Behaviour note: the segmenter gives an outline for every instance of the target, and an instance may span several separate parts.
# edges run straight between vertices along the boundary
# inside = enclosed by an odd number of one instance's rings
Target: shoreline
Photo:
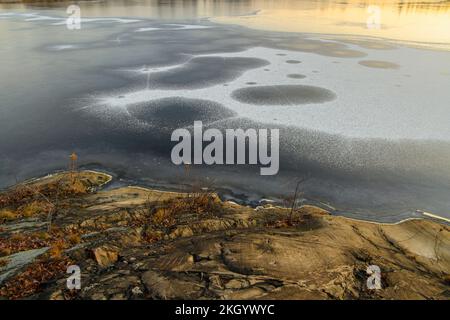
[[[255,208],[221,200],[216,193],[207,191],[186,193],[163,191],[137,186],[126,186],[115,189],[104,190],[97,188],[109,177],[100,171],[88,170],[74,175],[64,172],[28,185],[30,192],[24,194],[20,187],[3,196],[4,209],[17,213],[12,218],[4,213],[0,233],[0,296],[9,299],[31,298],[57,300],[170,299],[253,299],[262,298],[307,300],[312,299],[445,299],[446,285],[449,264],[450,228],[429,219],[411,219],[393,224],[368,222],[334,215],[328,211],[311,205],[301,205],[293,212],[289,209],[268,204]],[[82,270],[86,290],[74,292],[66,291],[66,266],[75,264]],[[366,277],[361,277],[370,265],[377,265],[384,274],[383,291],[367,291]],[[36,197],[45,193],[57,206],[52,219],[42,214],[48,204]],[[48,278],[42,279],[39,272],[43,267],[50,272]],[[31,221],[29,211],[34,208],[35,220]],[[298,284],[299,279],[305,279],[305,284]]]
[[[416,219],[393,224],[368,222],[334,215],[328,211],[311,205],[299,205],[293,213],[289,208],[276,207],[270,204],[255,208],[221,200],[216,193],[205,190],[179,193],[134,186],[105,190],[97,187],[111,180],[102,172],[90,170],[56,174],[3,195],[3,219],[0,225],[0,296],[9,299],[37,298],[54,300],[161,299],[254,299],[259,298],[294,299],[386,299],[445,298],[446,283],[441,274],[448,274],[450,228],[429,219]],[[366,290],[366,278],[359,277],[372,265],[377,265],[386,277],[385,290],[375,292]],[[87,289],[73,293],[65,290],[67,265],[78,265],[83,272],[83,280]],[[42,212],[49,209],[48,202],[38,199],[37,195],[44,195],[53,201],[51,219]],[[38,271],[41,267],[49,271],[48,278],[42,279]],[[307,286],[298,284],[299,279],[307,279]]]
[[[450,219],[440,216],[436,214],[425,212],[418,209],[417,208],[416,212],[421,214],[425,217],[411,217],[403,219],[399,221],[393,222],[386,222],[374,221],[362,218],[360,219],[350,217],[341,215],[334,215],[339,216],[349,220],[366,222],[381,225],[395,225],[403,223],[412,220],[418,220],[432,218],[431,221],[436,220],[440,220],[445,222],[450,223]],[[136,185],[127,185],[122,187],[118,187],[110,190],[116,190],[125,187],[130,188],[134,188],[139,189],[144,191],[165,193],[166,194],[174,194],[181,193],[188,194],[190,193],[185,191],[167,190],[162,190],[144,186]],[[100,174],[106,174],[104,172],[95,170],[82,170]],[[289,207],[285,207],[274,205],[273,208],[284,209],[289,209]],[[110,182],[114,179],[111,175],[107,174],[110,178],[112,179],[102,185],[103,186]],[[236,202],[236,198],[231,200],[225,200],[224,202]],[[257,208],[257,206],[249,206],[253,208]],[[261,198],[260,201],[265,199]],[[333,207],[331,205],[329,209]]]
[[[362,217],[358,218],[346,215],[345,211],[352,215],[357,214],[351,210],[342,210],[322,201],[306,199],[307,201],[302,205],[307,205],[319,208],[330,212],[333,216],[340,217],[353,221],[358,221],[382,225],[397,225],[412,220],[427,220],[437,222],[446,225],[450,225],[450,219],[435,213],[425,211],[420,209],[416,209],[409,214],[421,214],[417,217],[413,216],[407,217],[397,221],[379,221],[372,219]],[[144,191],[153,192],[157,192],[170,195],[177,194],[190,194],[182,187],[187,187],[190,185],[184,184],[175,185],[164,182],[159,183],[159,187],[145,184],[146,183],[139,184],[137,180],[135,184],[129,182],[103,189],[109,184],[115,181],[114,172],[100,169],[81,169],[76,172],[87,172],[95,174],[99,174],[108,178],[96,187],[98,191],[109,191],[118,190],[122,188],[132,188]],[[289,207],[284,207],[279,205],[280,199],[275,200],[271,199],[266,196],[257,196],[255,200],[247,201],[233,195],[233,190],[226,188],[222,190],[220,188],[214,192],[221,196],[225,195],[224,202],[235,203],[241,206],[247,206],[256,209],[259,207],[263,207],[260,203],[264,200],[270,200],[270,207],[278,209],[289,209]],[[0,193],[11,189],[18,185],[43,181],[61,174],[69,173],[65,170],[57,170],[50,173],[40,176],[33,177],[16,183],[0,190]],[[394,217],[396,214],[392,214]]]
[[[380,225],[397,225],[408,221],[417,220],[427,220],[446,224],[450,224],[450,219],[436,214],[416,209],[415,212],[422,215],[421,217],[409,217],[393,222],[384,222],[361,218],[356,218],[334,213],[333,212],[339,210],[328,204],[326,209],[313,202],[303,204],[310,206],[319,208],[323,210],[329,211],[331,215],[344,218],[353,221],[365,222]],[[190,194],[185,190],[178,189],[175,187],[171,188],[169,187],[165,190],[154,187],[136,184],[126,184],[108,189],[108,191],[116,191],[125,188],[131,188],[144,191],[161,193],[170,195],[179,194]],[[277,201],[274,201],[274,205],[270,204],[266,205],[267,207],[259,205],[253,205],[250,203],[239,203],[239,199],[235,198],[231,198],[223,201],[229,203],[235,203],[241,206],[248,206],[255,210],[259,208],[263,209],[272,208],[285,210],[291,208],[281,206],[277,204]],[[106,181],[98,185],[98,191],[104,191],[103,187],[114,181],[114,175],[101,170],[89,169],[82,169],[76,172],[88,172],[102,175],[107,177]],[[69,173],[66,171],[62,170],[53,172],[41,177],[30,178],[20,183],[30,183],[39,181],[56,176],[59,174]],[[265,198],[260,198],[259,201],[268,200],[266,196]],[[218,193],[220,197],[220,192],[218,192]]]

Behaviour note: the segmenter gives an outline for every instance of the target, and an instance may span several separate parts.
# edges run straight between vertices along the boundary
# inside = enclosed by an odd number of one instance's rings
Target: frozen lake
[[[306,175],[311,176],[304,186],[305,199],[327,203],[348,216],[387,221],[416,216],[415,210],[423,210],[450,218],[450,51],[446,48],[447,33],[439,33],[427,44],[422,33],[414,40],[405,24],[409,20],[401,15],[397,26],[387,10],[387,23],[371,37],[366,28],[355,24],[355,8],[349,5],[352,17],[332,15],[338,26],[338,34],[330,34],[329,27],[319,15],[316,25],[292,27],[293,12],[305,17],[316,13],[312,2],[304,1],[304,7],[293,4],[285,26],[264,24],[271,17],[284,14],[286,9],[260,2],[238,4],[225,1],[216,6],[197,6],[195,1],[184,6],[178,3],[158,5],[153,0],[128,4],[113,2],[84,2],[81,7],[81,30],[67,30],[65,5],[39,6],[7,5],[0,7],[0,187],[5,187],[23,179],[66,168],[69,153],[78,152],[81,167],[109,170],[125,183],[140,183],[155,186],[176,187],[197,179],[222,190],[224,195],[250,200],[265,197],[281,198],[292,194],[297,180]],[[170,162],[170,134],[176,128],[192,126],[194,120],[200,120],[209,127],[221,129],[234,128],[280,128],[280,174],[272,177],[260,177],[258,167],[244,166],[194,166],[189,174]],[[445,15],[450,12],[441,8],[434,23],[445,25]],[[427,20],[421,21],[420,7],[412,14],[426,26]]]

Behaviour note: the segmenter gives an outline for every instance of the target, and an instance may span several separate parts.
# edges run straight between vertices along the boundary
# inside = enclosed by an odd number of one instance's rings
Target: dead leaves
[[[41,261],[34,263],[27,267],[24,271],[7,281],[0,289],[0,296],[10,299],[20,299],[37,293],[47,283],[62,276],[66,273],[67,267],[73,263],[67,258],[62,258],[60,259],[54,259],[46,261]]]

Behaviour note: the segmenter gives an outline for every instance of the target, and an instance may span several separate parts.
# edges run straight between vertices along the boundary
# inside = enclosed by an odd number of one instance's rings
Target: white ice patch
[[[105,22],[109,22],[125,24],[132,23],[140,22],[142,20],[134,19],[114,18],[113,17],[109,18],[110,17],[106,18],[107,17],[103,18],[83,18],[81,19],[81,23],[88,23]],[[51,24],[53,25],[62,25],[66,24],[66,19],[64,19],[64,21],[56,23]]]
[[[178,29],[186,30],[201,29],[208,29],[213,27],[211,26],[198,25],[184,24],[169,24],[167,25],[175,26],[177,30]]]
[[[187,30],[208,29],[213,27],[211,26],[197,25],[183,24],[166,24],[163,26],[173,26],[168,28],[147,27],[143,27],[135,30],[135,32],[140,32],[159,31],[166,31],[183,30]]]
[[[37,15],[30,18],[25,19],[25,21],[52,21],[56,20],[59,21],[62,19],[60,18],[45,16]]]
[[[128,105],[165,98],[178,97],[215,101],[236,112],[239,116],[265,123],[288,125],[335,134],[341,134],[348,137],[365,138],[450,140],[450,119],[448,77],[442,76],[442,70],[450,70],[450,60],[447,52],[424,51],[410,48],[397,48],[394,55],[393,50],[364,50],[369,56],[362,58],[336,58],[310,53],[258,47],[241,52],[200,55],[194,57],[242,57],[259,58],[269,61],[270,65],[244,72],[240,77],[228,83],[198,89],[180,90],[162,90],[144,86],[146,80],[143,76],[143,89],[131,91],[120,96],[109,94],[97,97],[89,107],[94,112],[99,106],[112,108],[110,118],[119,109],[125,110]],[[309,104],[280,106],[272,105],[256,105],[239,102],[231,97],[233,91],[244,87],[267,86],[273,85],[309,85],[329,89],[337,94],[336,100],[319,104]],[[393,62],[400,65],[400,69],[376,69],[358,65],[359,60],[376,60]],[[137,68],[133,71],[137,74],[147,73],[151,76],[152,72],[165,70],[151,67],[148,71]],[[294,79],[286,76],[299,73],[307,76],[303,79]],[[286,60],[300,60],[300,64],[288,64]],[[257,82],[252,86],[246,85],[249,82]],[[172,69],[178,67],[172,65],[166,68]],[[348,47],[361,50],[359,47]]]
[[[191,56],[187,61],[180,63],[182,64],[177,64],[165,66],[156,67],[150,66],[145,66],[134,68],[122,68],[117,70],[118,72],[131,73],[129,74],[140,75],[151,75],[152,73],[167,72],[176,69],[190,61],[193,58],[198,56]]]
[[[134,31],[137,32],[146,32],[151,31],[162,30],[161,28],[149,27],[144,27],[140,28]]]
[[[61,45],[53,45],[49,47],[49,50],[56,51],[71,50],[80,48],[79,47],[79,46],[68,44],[65,44]]]
[[[7,12],[2,14],[1,12],[0,17],[18,17],[25,18],[25,21],[31,22],[40,21],[58,21],[50,24],[56,26],[65,25],[67,18],[65,17],[59,17],[43,15],[35,12],[31,13],[25,13]],[[143,20],[135,19],[124,18],[110,17],[101,17],[99,18],[82,18],[80,23],[110,22],[124,24],[140,22]]]

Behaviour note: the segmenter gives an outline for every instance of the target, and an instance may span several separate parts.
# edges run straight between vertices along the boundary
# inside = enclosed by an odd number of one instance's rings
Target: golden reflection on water
[[[230,16],[216,17],[215,21],[225,23],[231,23],[259,29],[281,31],[364,36],[379,37],[396,40],[425,43],[445,48],[450,44],[450,1],[410,1],[376,0],[366,2],[353,0],[333,1],[295,1],[254,1],[256,7],[261,8],[256,14],[252,15],[230,17]]]
[[[280,31],[379,37],[389,39],[430,44],[436,47],[450,48],[450,0],[408,0],[404,1],[394,0],[277,0],[167,0],[163,1],[157,0],[103,0],[90,1],[79,1],[84,16],[114,16],[143,17],[165,19],[195,18],[193,19],[208,18],[215,22],[236,24],[258,29]],[[19,6],[28,9],[47,7],[59,7],[64,8],[68,2],[64,1],[45,1],[27,0],[20,5],[14,4],[12,8]],[[0,0],[0,10],[9,8],[3,3],[17,0]]]

